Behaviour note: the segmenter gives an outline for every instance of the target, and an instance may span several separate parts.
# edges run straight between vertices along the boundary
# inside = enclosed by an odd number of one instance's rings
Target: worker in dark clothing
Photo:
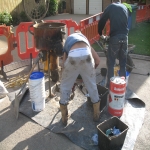
[[[102,34],[102,30],[103,30],[105,25],[108,20],[110,21],[110,36],[108,49],[107,54],[107,76],[106,87],[109,88],[110,78],[114,76],[114,67],[116,58],[118,58],[119,59],[120,71],[119,70],[120,76],[124,76],[126,79],[126,61],[128,49],[127,50],[128,40],[128,10],[126,6],[122,4],[121,5],[121,0],[112,0],[112,4],[109,5],[104,11],[100,20],[98,24],[98,31],[99,35],[104,37]]]

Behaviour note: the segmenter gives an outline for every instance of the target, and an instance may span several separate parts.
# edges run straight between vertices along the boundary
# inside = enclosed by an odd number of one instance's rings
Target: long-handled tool
[[[25,81],[18,94],[16,95],[15,93],[14,107],[16,118],[17,119],[18,119],[19,109],[20,104],[24,95],[28,89],[26,88],[24,87],[26,87],[26,83],[27,83],[30,76],[34,69],[38,63],[39,61],[43,56],[42,52],[39,52],[38,57],[35,62],[33,66],[27,76]]]

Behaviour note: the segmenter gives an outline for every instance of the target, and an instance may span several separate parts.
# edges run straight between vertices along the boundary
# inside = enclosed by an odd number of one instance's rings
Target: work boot
[[[68,112],[67,105],[64,105],[60,104],[60,109],[62,116],[62,123],[65,125],[67,125],[68,117]]]
[[[100,121],[99,120],[100,114],[100,102],[95,103],[93,104],[94,114],[93,120],[96,122]]]

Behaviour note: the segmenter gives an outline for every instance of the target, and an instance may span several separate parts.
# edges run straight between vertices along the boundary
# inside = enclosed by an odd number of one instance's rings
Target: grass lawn
[[[96,52],[102,52],[102,50],[97,43],[95,43],[91,45],[93,47]]]
[[[137,23],[135,28],[130,30],[129,32],[128,39],[128,43],[130,44],[134,44],[136,47],[135,46],[134,51],[133,53],[141,55],[145,55],[150,56],[150,22],[143,22],[141,23]],[[95,43],[91,46],[98,52],[102,51],[100,47],[99,48],[98,44]]]
[[[135,28],[130,30],[129,33],[128,40],[129,44],[133,44],[136,45],[135,50],[134,48],[134,53],[137,54],[150,56],[150,21],[149,23],[147,22],[144,22],[136,24],[136,27]]]

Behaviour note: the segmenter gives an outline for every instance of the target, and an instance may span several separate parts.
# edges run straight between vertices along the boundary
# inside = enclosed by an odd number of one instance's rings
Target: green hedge
[[[13,20],[12,21],[12,17],[11,14],[5,11],[6,12],[0,12],[0,24],[2,24],[11,25]]]
[[[50,0],[48,12],[47,12],[46,16],[56,15],[56,14],[58,11],[58,1],[56,0]]]

